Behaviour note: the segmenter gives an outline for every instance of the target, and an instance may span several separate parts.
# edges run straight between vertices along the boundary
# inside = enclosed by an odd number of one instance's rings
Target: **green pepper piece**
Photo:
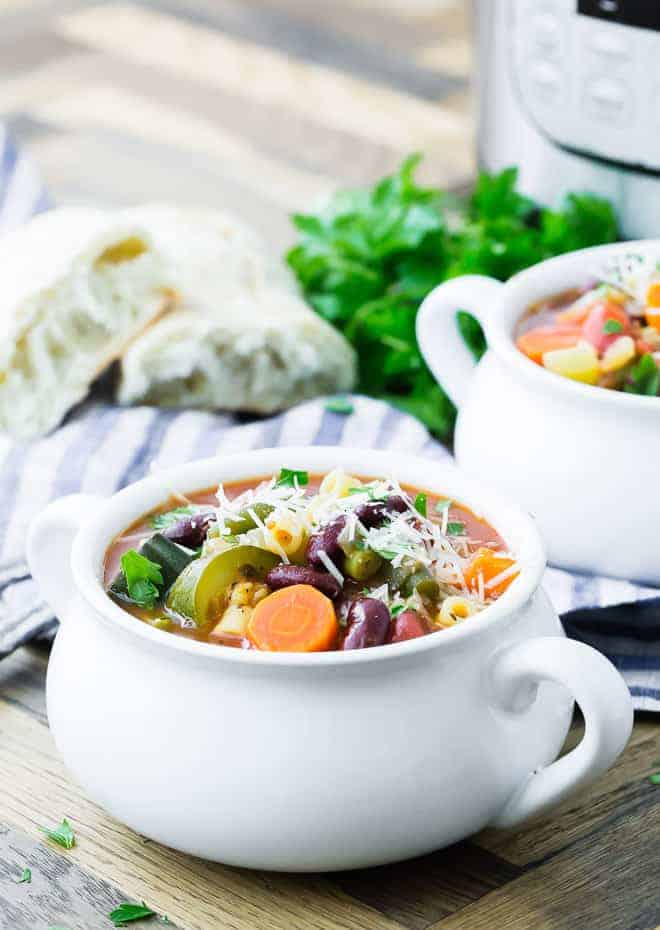
[[[179,576],[171,588],[167,601],[168,608],[177,614],[191,620],[199,627],[203,627],[213,620],[219,612],[229,587],[242,577],[248,576],[263,579],[269,570],[279,563],[279,557],[267,550],[251,546],[239,546],[190,563]]]

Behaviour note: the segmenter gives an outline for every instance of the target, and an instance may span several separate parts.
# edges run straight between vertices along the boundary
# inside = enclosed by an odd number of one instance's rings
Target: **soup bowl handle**
[[[505,649],[497,656],[492,672],[492,679],[496,700],[500,707],[511,714],[524,713],[534,698],[536,684],[545,681],[560,683],[571,692],[584,715],[585,733],[578,746],[561,758],[531,773],[492,822],[493,826],[505,828],[514,827],[562,800],[580,786],[593,780],[611,766],[626,746],[633,725],[633,710],[630,694],[622,677],[608,659],[594,649],[582,643],[553,636],[526,640]]]
[[[70,563],[72,543],[79,528],[98,506],[102,498],[85,494],[75,494],[59,498],[53,502],[32,521],[28,534],[26,555],[31,574],[59,620],[66,620],[67,607],[76,593]]]
[[[464,310],[476,317],[483,326],[489,310],[500,298],[504,285],[495,279],[478,275],[469,275],[456,278],[438,286],[426,297],[419,310],[416,322],[417,339],[423,356],[434,376],[445,389],[456,406],[460,407],[465,398],[476,361],[461,336],[457,325],[456,314],[458,310]]]

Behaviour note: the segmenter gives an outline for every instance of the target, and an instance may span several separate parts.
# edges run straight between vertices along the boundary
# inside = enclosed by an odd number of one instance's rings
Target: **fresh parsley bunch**
[[[287,261],[297,276],[306,297],[319,314],[342,331],[356,349],[359,359],[359,391],[388,401],[418,417],[438,437],[449,438],[455,414],[453,406],[424,363],[415,338],[415,318],[421,301],[438,283],[463,273],[487,274],[503,280],[522,269],[551,256],[582,247],[614,241],[618,234],[616,219],[610,203],[589,194],[569,194],[558,212],[540,206],[516,191],[517,169],[510,168],[497,175],[481,174],[471,197],[459,200],[438,189],[420,187],[413,176],[422,156],[415,154],[406,159],[398,171],[369,190],[339,191],[321,213],[293,216],[301,241],[287,254]],[[477,358],[486,348],[479,324],[466,313],[460,313],[458,323],[463,336]]]

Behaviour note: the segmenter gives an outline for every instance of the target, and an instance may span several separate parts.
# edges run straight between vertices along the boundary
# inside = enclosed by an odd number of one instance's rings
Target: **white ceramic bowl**
[[[554,803],[608,767],[625,746],[632,724],[631,701],[623,680],[607,660],[589,647],[564,639],[560,623],[539,585],[545,561],[533,521],[448,468],[403,454],[319,447],[260,450],[178,467],[136,483],[107,500],[76,496],[55,501],[34,523],[29,537],[29,566],[62,621],[48,669],[49,721],[62,757],[87,792],[118,819],[155,840],[196,855],[237,865],[282,870],[333,870],[384,863],[437,849],[491,824],[510,826]],[[188,492],[223,481],[274,474],[282,465],[322,472],[339,465],[359,475],[386,474],[464,502],[497,528],[521,560],[521,574],[497,602],[462,626],[404,643],[356,651],[306,655],[251,652],[184,640],[138,622],[107,597],[102,586],[103,555],[114,536],[176,488]],[[586,737],[574,751],[554,763],[569,726],[575,696],[587,720]]]
[[[479,275],[457,278],[433,290],[420,309],[416,326],[420,347],[431,370],[459,408],[455,441],[456,460],[468,474],[479,475],[535,516],[547,547],[551,564],[660,585],[660,549],[657,543],[657,528],[660,524],[660,496],[656,492],[660,454],[660,398],[637,396],[582,384],[553,374],[525,357],[515,346],[513,336],[516,323],[532,302],[586,282],[608,257],[623,252],[650,252],[660,257],[660,241],[617,244],[575,252],[536,265],[504,283]],[[459,307],[476,315],[485,329],[489,350],[477,367],[458,334],[454,314]]]

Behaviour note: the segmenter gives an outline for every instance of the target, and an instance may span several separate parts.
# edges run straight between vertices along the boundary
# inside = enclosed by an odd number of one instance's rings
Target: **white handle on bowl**
[[[472,372],[476,364],[475,359],[461,337],[456,320],[456,311],[461,310],[469,312],[483,325],[490,307],[500,298],[503,284],[495,279],[478,275],[469,275],[456,278],[438,286],[426,297],[419,310],[416,322],[417,338],[421,352],[434,376],[447,392],[456,406],[460,407],[465,397]]]
[[[493,822],[494,826],[509,828],[518,824],[559,802],[580,786],[594,779],[610,767],[626,746],[633,725],[633,711],[631,698],[624,680],[608,659],[594,649],[584,644],[559,637],[540,637],[521,642],[503,650],[494,661],[493,680],[497,700],[504,708],[513,712],[524,712],[535,685],[542,681],[561,683],[573,694],[584,716],[585,734],[579,745],[568,754],[544,768],[534,771],[509,800]]]
[[[72,544],[79,527],[95,510],[102,498],[84,494],[75,494],[60,498],[54,501],[31,522],[27,540],[27,560],[31,573],[57,617],[62,620],[75,591],[70,562]]]

